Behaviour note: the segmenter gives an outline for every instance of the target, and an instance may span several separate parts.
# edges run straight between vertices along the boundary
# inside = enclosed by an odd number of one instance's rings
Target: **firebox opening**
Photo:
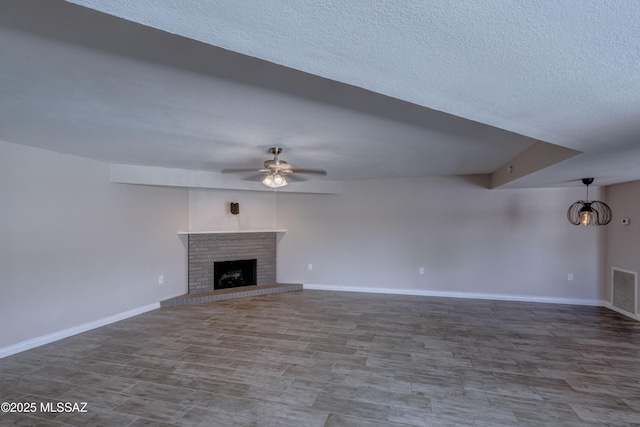
[[[256,274],[257,259],[250,259],[248,260],[238,260],[214,262],[214,289],[222,289],[246,286],[257,285]]]

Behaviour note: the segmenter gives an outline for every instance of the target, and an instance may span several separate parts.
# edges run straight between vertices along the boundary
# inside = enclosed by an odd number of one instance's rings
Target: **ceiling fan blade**
[[[256,168],[224,168],[219,172],[224,174],[229,173],[239,173],[256,172]]]
[[[302,168],[294,168],[292,173],[303,174],[312,174],[316,175],[325,176],[327,175],[327,171],[323,169]]]
[[[261,181],[265,178],[265,174],[261,173],[255,173],[248,176],[242,178],[242,180],[247,181]]]
[[[286,176],[285,174],[285,179],[290,182],[299,182],[308,181],[308,178],[304,177],[300,175],[294,174],[287,174]]]

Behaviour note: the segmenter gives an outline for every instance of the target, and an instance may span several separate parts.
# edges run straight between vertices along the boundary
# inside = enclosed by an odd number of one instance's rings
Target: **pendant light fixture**
[[[591,225],[596,226],[608,224],[612,218],[612,213],[610,208],[606,203],[599,201],[589,201],[588,194],[588,186],[593,183],[594,179],[592,178],[583,178],[582,181],[587,187],[587,195],[586,200],[580,200],[571,205],[567,212],[567,219],[574,225],[583,225],[587,226]]]

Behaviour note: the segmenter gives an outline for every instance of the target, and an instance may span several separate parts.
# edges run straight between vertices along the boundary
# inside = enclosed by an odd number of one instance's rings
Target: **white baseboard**
[[[346,287],[329,285],[309,284],[304,284],[302,288],[312,290],[325,290],[351,292],[374,293],[405,295],[426,296],[456,298],[495,300],[546,303],[575,305],[592,306],[603,306],[606,302],[601,300],[543,297],[498,294],[450,292],[427,290],[404,289],[382,288],[356,287]]]
[[[608,308],[619,313],[635,320],[640,321],[640,314],[633,314],[620,309],[619,308],[614,306],[610,301],[605,301],[603,305],[607,308]]]
[[[122,320],[150,311],[160,308],[160,302],[144,306],[94,321],[86,323],[53,333],[25,341],[6,347],[0,349],[0,359],[21,352],[81,333]]]

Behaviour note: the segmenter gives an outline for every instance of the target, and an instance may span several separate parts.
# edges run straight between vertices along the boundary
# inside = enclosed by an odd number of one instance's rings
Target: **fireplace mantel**
[[[180,231],[176,234],[181,235],[204,234],[227,234],[250,233],[284,233],[287,231],[283,229],[273,229],[269,230],[220,230],[214,231],[210,230],[196,231]]]

